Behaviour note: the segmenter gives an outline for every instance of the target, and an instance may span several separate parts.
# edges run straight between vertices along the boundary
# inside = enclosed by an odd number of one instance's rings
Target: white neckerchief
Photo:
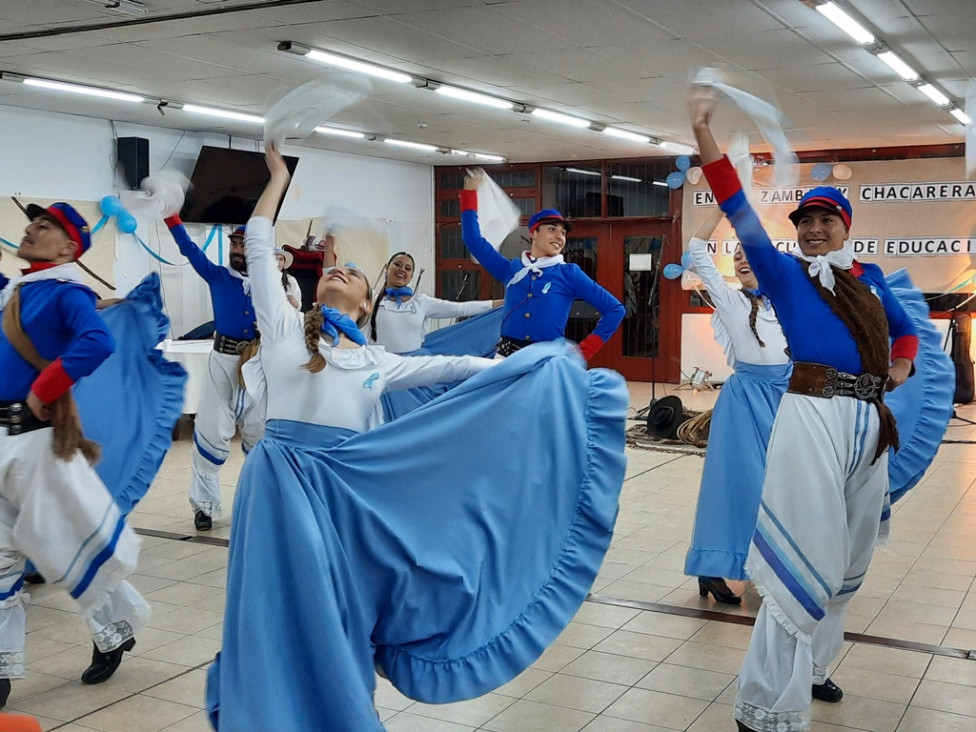
[[[545,268],[561,264],[565,261],[561,254],[553,256],[544,256],[534,260],[527,251],[523,251],[521,255],[521,262],[524,267],[517,272],[508,283],[508,286],[514,285],[530,273],[538,275]]]
[[[250,296],[251,292],[251,287],[248,275],[244,275],[228,265],[226,268],[232,276],[242,281],[242,285],[245,295]]]
[[[825,255],[810,256],[804,255],[799,248],[793,254],[800,259],[811,263],[808,272],[811,278],[819,276],[820,284],[834,294],[835,279],[831,267],[835,266],[845,271],[852,267],[854,260],[853,246],[850,241],[845,241],[842,249],[829,252]]]
[[[84,284],[80,269],[73,261],[16,277],[10,280],[5,288],[0,293],[0,309],[6,306],[12,297],[16,288],[20,285],[43,280],[56,280]]]

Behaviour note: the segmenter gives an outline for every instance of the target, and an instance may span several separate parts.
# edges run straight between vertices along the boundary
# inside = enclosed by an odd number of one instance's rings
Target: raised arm
[[[266,159],[271,176],[257,203],[246,228],[245,239],[245,255],[247,260],[251,293],[262,341],[271,342],[302,326],[298,311],[289,304],[287,296],[281,285],[281,278],[274,255],[274,240],[273,219],[279,203],[287,187],[290,175],[282,157],[274,145],[270,144],[266,150]]]
[[[215,264],[208,259],[205,253],[189,236],[179,216],[175,214],[163,220],[172,235],[182,255],[186,257],[192,267],[204,280],[209,282],[216,278],[223,268],[219,265]]]
[[[477,189],[480,185],[480,177],[470,175],[465,178],[464,188],[461,192],[461,215],[462,237],[465,245],[483,267],[498,281],[507,284],[512,274],[512,263],[499,253],[481,234],[477,211]]]
[[[715,265],[712,257],[707,250],[707,241],[724,215],[720,208],[716,207],[708,212],[689,242],[689,251],[694,268],[707,289],[716,308],[728,311],[736,302],[738,295],[728,284]]]

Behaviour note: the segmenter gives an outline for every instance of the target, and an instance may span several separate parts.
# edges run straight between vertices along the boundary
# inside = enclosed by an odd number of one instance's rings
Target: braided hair
[[[757,318],[762,297],[746,290],[744,288],[740,292],[750,301],[751,309],[749,319],[750,328],[761,347],[765,348],[766,345],[759,335],[757,327]]]
[[[389,267],[393,260],[400,256],[406,256],[410,259],[411,263],[415,265],[415,261],[410,253],[402,251],[392,255],[384,267],[384,283],[373,304],[371,316],[369,320],[370,326],[370,338],[374,343],[377,341],[376,320],[379,307],[382,301],[386,296],[386,285],[388,281],[386,277]]]

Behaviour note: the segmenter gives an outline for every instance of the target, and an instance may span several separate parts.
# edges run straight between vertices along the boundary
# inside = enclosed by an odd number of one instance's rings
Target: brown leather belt
[[[214,340],[214,351],[227,355],[239,356],[252,341],[250,340],[240,340],[217,334]]]
[[[835,367],[809,362],[795,362],[788,387],[789,392],[826,398],[837,396],[849,396],[866,401],[872,401],[882,393],[888,378],[865,373],[857,375],[838,371]]]
[[[0,426],[7,428],[7,434],[12,436],[51,426],[50,422],[42,421],[35,416],[25,402],[17,401],[0,402]]]

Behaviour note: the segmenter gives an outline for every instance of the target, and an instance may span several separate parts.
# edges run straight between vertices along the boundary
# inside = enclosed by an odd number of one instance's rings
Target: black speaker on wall
[[[130,190],[140,189],[141,181],[149,175],[149,139],[137,137],[118,137],[117,142],[117,150],[118,166]]]

